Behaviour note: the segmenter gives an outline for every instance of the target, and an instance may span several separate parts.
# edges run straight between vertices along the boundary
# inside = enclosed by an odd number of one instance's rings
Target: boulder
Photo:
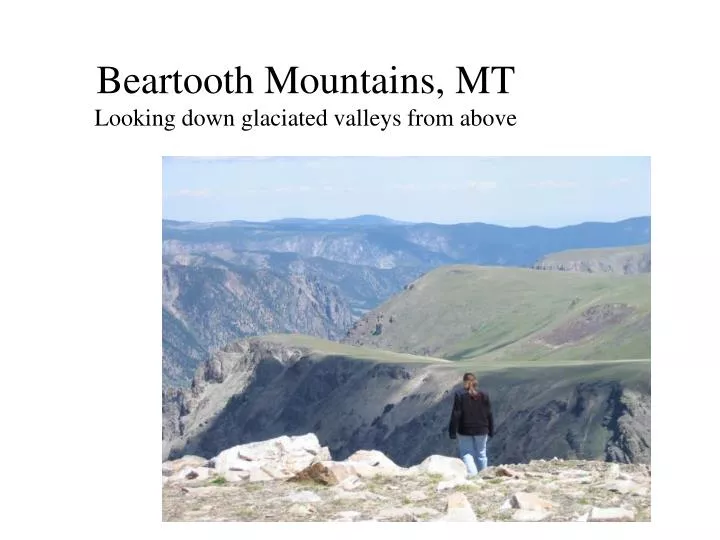
[[[422,491],[416,490],[411,492],[407,495],[407,499],[414,502],[422,501],[428,499],[428,496]]]
[[[324,461],[332,461],[332,457],[328,447],[322,447],[318,453],[313,457],[312,463]]]
[[[548,510],[555,506],[552,502],[543,499],[535,493],[517,492],[510,497],[510,502],[513,508],[522,510],[535,511]]]
[[[623,508],[616,507],[614,508],[605,508],[593,507],[590,511],[587,521],[590,522],[630,522],[635,520],[634,511]]]
[[[446,507],[446,515],[439,519],[442,521],[453,521],[474,522],[478,520],[466,496],[461,493],[453,493],[448,496]]]
[[[306,435],[290,437],[283,436],[268,440],[240,445],[224,450],[209,462],[218,474],[224,475],[230,471],[245,471],[251,474],[251,478],[286,479],[309,466],[315,461],[329,455],[328,449],[321,446],[316,436],[311,433]],[[254,472],[260,468],[263,472]]]
[[[346,459],[347,462],[351,463],[359,477],[366,478],[377,476],[397,476],[407,474],[407,470],[399,466],[381,452],[376,450],[359,450]]]
[[[199,456],[187,455],[177,459],[163,462],[162,469],[163,476],[172,476],[185,468],[204,467],[208,466],[208,459]]]
[[[222,476],[229,482],[240,482],[247,481],[250,476],[250,471],[228,471]]]
[[[617,479],[621,473],[620,465],[616,463],[612,463],[608,468],[605,473],[605,479],[609,481]]]
[[[449,480],[461,478],[466,478],[467,472],[465,465],[461,459],[438,455],[432,455],[427,458],[418,466],[417,470],[422,473],[427,474],[438,474]]]
[[[363,462],[375,467],[396,468],[400,468],[392,460],[379,451],[375,450],[359,450],[347,458],[347,461],[356,462]]]

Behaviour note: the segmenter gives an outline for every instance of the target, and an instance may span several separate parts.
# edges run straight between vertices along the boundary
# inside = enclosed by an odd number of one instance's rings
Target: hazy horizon
[[[213,222],[244,221],[259,223],[287,219],[333,220],[368,215],[382,216],[399,222],[444,224],[481,223],[512,227],[536,226],[554,228],[589,222],[616,222],[650,215],[650,158],[646,157],[163,157],[163,218],[174,221]]]
[[[410,221],[398,220],[391,217],[375,214],[360,214],[362,215],[344,216],[336,218],[318,217],[302,217],[292,216],[263,220],[252,220],[239,218],[233,219],[204,221],[198,220],[178,219],[162,217],[163,221],[170,221],[182,223],[212,224],[238,222],[263,224],[264,223],[273,223],[285,221],[294,221],[327,222],[345,221],[358,218],[371,217],[383,219],[400,224],[417,225],[421,224],[446,225],[476,224],[481,223],[486,225],[513,228],[525,228],[532,227],[549,228],[553,229],[592,223],[615,223],[637,219],[651,218],[651,214],[632,216],[618,220],[604,221],[590,220],[575,222],[554,226],[535,225],[535,224],[518,226],[506,225],[495,223],[477,221],[471,222],[452,222],[440,223],[432,221]]]

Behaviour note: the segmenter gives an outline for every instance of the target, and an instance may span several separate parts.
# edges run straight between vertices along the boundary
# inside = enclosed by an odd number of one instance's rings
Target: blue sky
[[[403,221],[444,223],[481,222],[512,226],[539,225],[553,227],[589,221],[613,221],[650,214],[650,159],[645,157],[258,157],[164,157],[163,162],[163,218],[206,222],[233,220],[263,221],[287,217],[336,218],[367,214],[376,214]]]

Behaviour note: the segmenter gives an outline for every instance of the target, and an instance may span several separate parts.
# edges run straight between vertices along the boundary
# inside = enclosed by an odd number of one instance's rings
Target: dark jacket
[[[449,434],[451,439],[455,439],[457,434],[470,436],[481,435],[489,435],[491,438],[494,434],[494,424],[490,401],[488,394],[480,391],[475,396],[471,396],[467,390],[463,389],[455,393],[449,428]]]

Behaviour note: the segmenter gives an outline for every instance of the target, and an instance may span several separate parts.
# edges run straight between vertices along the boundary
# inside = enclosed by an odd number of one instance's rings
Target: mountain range
[[[445,225],[426,223],[402,223],[375,215],[336,220],[286,219],[263,223],[239,221],[202,223],[163,220],[163,386],[187,386],[198,366],[223,346],[240,338],[275,333],[300,333],[333,340],[358,338],[358,329],[368,326],[373,310],[427,272],[442,266],[460,264],[558,269],[567,265],[546,258],[554,253],[580,249],[613,248],[650,243],[650,217],[639,217],[615,223],[587,223],[559,228],[525,227],[515,228],[476,223]],[[620,307],[605,308],[611,312],[578,314],[577,326],[583,317],[591,321],[630,317]],[[590,268],[600,268],[592,253],[588,252]],[[642,326],[642,315],[630,318]],[[374,347],[372,338],[363,343]],[[531,289],[540,284],[525,283]]]

